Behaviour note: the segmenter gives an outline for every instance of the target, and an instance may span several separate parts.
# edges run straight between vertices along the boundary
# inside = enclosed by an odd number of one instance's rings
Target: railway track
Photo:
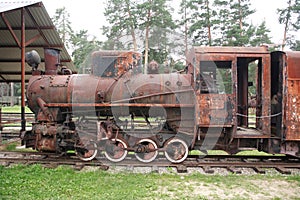
[[[4,132],[3,133],[2,131],[1,136],[2,141],[10,141],[20,139],[19,134],[19,133]]]
[[[1,112],[0,115],[0,145],[2,141],[8,141],[8,142],[17,140],[18,139],[19,139],[21,127],[21,118],[20,120],[21,113],[3,112]],[[34,120],[34,114],[32,113],[25,113],[26,115],[26,122],[28,126],[27,128],[29,128],[32,122],[33,124]]]
[[[40,164],[46,167],[54,168],[60,165],[65,165],[72,166],[75,170],[80,170],[84,167],[96,167],[103,170],[107,170],[111,168],[120,167],[130,170],[137,168],[148,169],[148,171],[158,171],[159,168],[166,168],[164,169],[172,168],[176,169],[178,173],[184,173],[188,172],[188,169],[200,169],[205,173],[210,174],[219,169],[227,170],[229,172],[238,174],[242,174],[243,169],[251,169],[256,173],[264,174],[268,169],[274,169],[282,174],[292,174],[292,172],[300,173],[300,159],[295,157],[285,156],[249,156],[227,155],[211,155],[203,157],[195,156],[190,156],[183,162],[179,164],[174,164],[167,161],[163,156],[159,156],[156,160],[150,163],[144,163],[140,162],[133,156],[129,156],[123,161],[119,163],[113,163],[101,157],[98,158],[89,162],[85,162],[78,159],[74,154],[70,154],[62,156],[56,154],[32,152],[22,152],[0,151],[0,165],[8,166],[12,164],[23,164],[27,165],[32,164]]]
[[[50,167],[52,168],[56,167],[60,165],[66,165],[73,166],[75,170],[76,169],[81,169],[86,166],[100,167],[100,169],[107,170],[109,166],[105,165],[101,162],[98,160],[94,160],[89,162],[85,162],[80,160],[75,156],[71,155],[62,156],[52,153],[29,152],[4,151],[0,151],[0,165],[7,166],[11,165],[12,164],[23,164],[27,165],[34,164],[40,164],[46,167]]]

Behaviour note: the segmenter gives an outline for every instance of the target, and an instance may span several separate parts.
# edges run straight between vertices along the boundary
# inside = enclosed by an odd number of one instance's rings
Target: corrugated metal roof
[[[24,7],[25,29],[26,52],[30,51],[34,49],[39,53],[43,62],[44,58],[44,48],[55,48],[61,50],[61,63],[74,71],[76,71],[70,56],[65,47],[50,17],[41,1],[0,1],[0,82],[21,81],[21,50],[19,44],[21,41],[21,22],[22,10]],[[31,68],[26,64],[26,81],[30,76]],[[41,68],[44,68],[44,62],[41,63]],[[8,29],[11,28],[13,33]]]
[[[5,2],[0,1],[0,13],[16,9],[23,7],[25,7],[36,3],[40,1],[37,0],[35,1],[3,1]]]

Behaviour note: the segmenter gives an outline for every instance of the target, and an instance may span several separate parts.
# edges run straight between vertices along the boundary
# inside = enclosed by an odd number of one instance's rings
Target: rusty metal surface
[[[49,49],[47,48],[44,50],[45,54],[45,75],[57,75],[57,69],[60,64],[59,54],[60,54],[59,50],[55,49]]]
[[[247,55],[252,54],[267,54],[268,52],[268,50],[266,46],[260,47],[234,47],[230,46],[232,47],[195,47],[193,48],[195,53],[203,53],[224,54],[237,54],[241,55],[243,54]]]
[[[178,108],[183,107],[192,108],[195,106],[192,104],[158,104],[132,103],[111,103],[113,104],[107,103],[100,103],[96,104],[92,103],[47,103],[43,105],[46,107],[70,107],[68,108],[77,107],[100,107],[98,108],[105,107],[161,107]]]
[[[25,131],[26,127],[25,110],[25,72],[26,70],[25,65],[26,67],[25,58],[25,49],[26,45],[25,30],[25,8],[22,8],[21,13],[21,45],[18,46],[21,48],[21,120],[22,118],[21,126],[21,130],[24,131]]]
[[[259,78],[258,82],[261,82],[261,84],[257,96],[258,101],[259,109],[260,112],[255,113],[260,115],[258,116],[270,116],[271,112],[270,111],[271,99],[271,95],[270,91],[271,85],[270,81],[271,73],[270,59],[270,55],[265,55],[265,56],[262,60],[262,64],[261,69],[262,67],[262,73],[260,78]],[[260,118],[257,123],[259,123],[259,128],[261,128],[263,132],[263,134],[270,135],[271,128],[270,125],[270,117],[263,117],[265,118]]]
[[[191,75],[166,74],[162,74],[150,75],[145,74],[129,75],[127,74],[120,78],[116,84],[107,91],[107,102],[112,101],[110,102],[127,101],[134,100],[135,102],[144,103],[175,103],[179,101],[183,104],[186,103],[193,103],[193,98],[190,96],[194,94],[192,94]]]
[[[24,136],[32,147],[42,150],[53,151],[59,149],[59,151],[75,150],[81,159],[86,160],[94,159],[98,150],[106,152],[106,157],[113,162],[124,160],[129,150],[136,154],[138,160],[147,163],[155,160],[158,151],[164,151],[172,162],[182,162],[181,157],[185,159],[187,152],[192,149],[214,149],[223,150],[232,153],[247,149],[257,149],[272,153],[286,152],[296,155],[299,151],[299,143],[285,143],[285,140],[299,140],[298,96],[300,89],[300,79],[287,77],[286,84],[282,82],[285,53],[273,54],[274,60],[266,48],[196,47],[189,57],[193,62],[189,63],[185,74],[174,73],[168,74],[144,74],[134,72],[134,65],[138,64],[137,58],[130,52],[121,54],[112,51],[93,53],[96,74],[65,74],[53,65],[57,62],[57,57],[49,58],[49,64],[46,68],[48,75],[34,75],[28,84],[27,95],[29,106],[36,115],[36,121],[33,125],[33,130]],[[281,125],[281,121],[275,125],[271,123],[271,96],[281,89],[285,87],[285,106],[283,112],[285,129],[278,129],[281,135],[271,135],[271,128]],[[255,67],[255,97],[256,105],[250,105],[249,96],[250,64]],[[111,67],[107,71],[101,60],[104,56],[112,59]],[[249,106],[255,107],[255,118],[250,127],[249,118]],[[291,65],[295,64],[292,56],[285,61]],[[172,156],[177,147],[182,153],[178,156]],[[287,75],[289,72],[289,65],[287,65]]]
[[[298,80],[292,80],[288,81],[287,87],[288,95],[287,93],[286,104],[286,119],[285,123],[286,129],[286,140],[299,140],[300,142],[300,125],[299,127],[300,119],[300,98],[299,94],[300,90],[300,79]]]
[[[141,63],[142,56],[140,53],[131,51],[97,51],[92,54],[92,74],[103,77],[117,77],[121,75],[126,71],[132,70],[136,73],[140,73],[142,71],[141,68],[142,61]]]
[[[294,52],[288,51],[284,53],[286,53],[287,65],[287,73],[288,79],[296,78],[300,78],[300,69],[299,65],[300,61],[300,52]]]
[[[77,105],[82,104],[83,106],[88,104],[99,103],[98,106],[105,106],[110,103],[116,105],[111,105],[116,107],[118,103],[133,101],[134,100],[137,106],[140,105],[149,103],[166,104],[166,108],[172,105],[177,106],[188,104],[195,105],[191,97],[192,93],[191,83],[189,80],[190,76],[183,77],[176,75],[154,75],[156,76],[140,74],[136,76],[131,77],[131,82],[127,83],[129,79],[126,77],[119,79],[117,83],[115,79],[102,78],[90,75],[81,75],[41,76],[35,76],[30,79],[27,90],[27,97],[29,101],[29,106],[32,110],[36,110],[41,107],[37,103],[36,98],[42,98],[46,103],[59,104],[63,106],[68,103],[70,104]],[[180,103],[177,102],[180,97]]]
[[[202,95],[198,95],[197,97],[200,114],[199,117],[198,122],[200,126],[204,126],[225,125],[233,125],[233,112],[232,108],[233,104],[234,103],[229,100],[231,95],[208,94],[207,94],[208,95],[204,94]]]
[[[240,125],[239,124],[234,117],[238,113],[247,116],[248,114],[248,97],[247,99],[248,91],[248,64],[257,59],[261,59],[261,65],[257,67],[260,69],[258,81],[259,82],[257,92],[257,100],[259,104],[257,108],[257,114],[261,116],[267,116],[271,114],[269,109],[270,101],[270,55],[266,47],[254,47],[256,48],[248,47],[194,47],[192,52],[194,55],[196,62],[196,74],[201,73],[201,68],[199,72],[199,67],[200,62],[209,61],[213,62],[228,61],[232,63],[232,81],[233,85],[232,92],[230,95],[230,101],[234,107],[231,114],[232,119],[226,121],[233,121],[234,126]],[[210,106],[212,100],[208,97],[213,94],[208,95],[204,94],[198,94],[197,97],[199,104],[198,112],[200,116],[197,118],[205,120],[200,122],[201,125],[207,124],[205,126],[214,125],[210,123],[211,114],[215,113],[219,111],[218,115],[221,115],[220,110],[213,107],[219,108],[216,106]],[[269,134],[270,126],[270,120],[267,118],[258,119],[257,124],[261,124],[258,128],[262,130],[264,134]],[[238,117],[245,122],[240,124],[244,126],[248,126],[247,118],[243,117]],[[220,107],[224,107],[225,100],[220,102]],[[223,113],[223,117],[227,117],[227,114]],[[192,60],[193,55],[188,56]],[[219,98],[223,98],[218,94]]]
[[[286,52],[286,75],[287,73],[285,89],[286,94],[284,95],[286,104],[285,105],[285,117],[284,124],[286,128],[285,135],[285,139],[288,140],[295,140],[300,141],[300,52]]]

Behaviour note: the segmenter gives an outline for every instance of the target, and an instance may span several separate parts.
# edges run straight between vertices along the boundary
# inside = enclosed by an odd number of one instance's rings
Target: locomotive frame
[[[59,51],[52,49],[45,49],[45,72],[39,71],[34,63],[33,75],[29,82],[27,90],[27,97],[29,106],[36,115],[36,120],[31,131],[24,132],[22,142],[28,147],[32,147],[40,151],[54,151],[61,154],[73,149],[82,160],[90,160],[94,158],[100,153],[113,162],[120,162],[125,158],[128,152],[133,152],[138,160],[145,163],[154,161],[159,152],[163,152],[166,157],[170,162],[179,163],[186,159],[190,151],[195,149],[205,152],[211,149],[223,150],[232,153],[248,149],[256,149],[270,153],[281,153],[299,156],[300,142],[298,109],[300,70],[296,68],[300,60],[300,52],[274,52],[270,53],[266,47],[194,47],[187,56],[187,66],[184,73],[158,74],[141,74],[141,54],[134,52],[116,52],[112,51],[96,52],[92,55],[93,65],[93,75],[84,75],[74,74],[60,65],[59,56]],[[248,110],[249,106],[249,96],[248,89],[249,85],[256,85],[255,124],[250,127]],[[249,65],[254,65],[256,73],[255,83],[249,83]],[[277,100],[273,102],[275,95]]]

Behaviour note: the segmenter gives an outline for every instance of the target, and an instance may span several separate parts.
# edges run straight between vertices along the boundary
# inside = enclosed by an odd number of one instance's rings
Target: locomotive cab
[[[190,54],[194,59],[195,75],[195,89],[197,93],[197,99],[196,114],[199,140],[197,145],[202,149],[222,149],[231,153],[247,149],[260,149],[268,150],[268,146],[259,142],[261,138],[268,138],[270,135],[270,119],[262,116],[268,116],[270,111],[269,107],[270,103],[270,81],[267,80],[270,78],[270,56],[266,47],[253,48],[229,47],[194,47]]]
[[[127,51],[97,51],[92,54],[92,74],[96,76],[105,77],[117,77],[123,74],[127,71],[132,70],[135,74],[143,72],[142,71],[142,56],[141,54],[137,52]]]
[[[299,123],[299,104],[300,72],[299,68],[300,58],[300,52],[284,52],[278,51],[270,53],[266,47],[195,47],[191,53],[195,68],[195,79],[197,95],[197,102],[196,111],[199,141],[197,145],[204,149],[210,148],[221,149],[232,153],[244,150],[259,150],[271,153],[279,153],[295,155],[299,155],[300,128]]]

